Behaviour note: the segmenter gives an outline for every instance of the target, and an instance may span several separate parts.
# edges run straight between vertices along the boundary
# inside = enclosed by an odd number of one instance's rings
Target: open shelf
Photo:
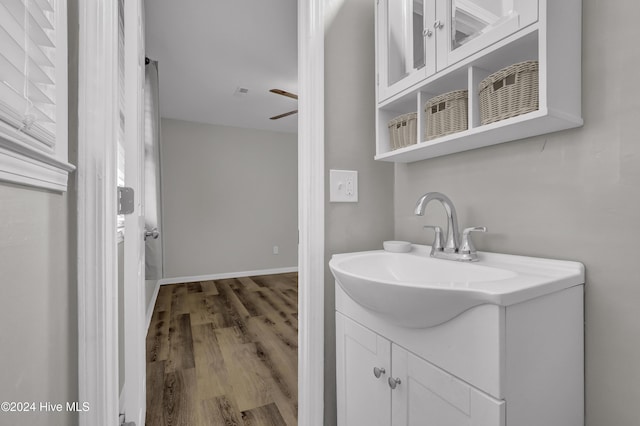
[[[555,116],[544,109],[464,131],[403,148],[375,155],[376,160],[404,163],[408,163],[474,149],[537,135],[580,126],[584,123],[580,117]]]

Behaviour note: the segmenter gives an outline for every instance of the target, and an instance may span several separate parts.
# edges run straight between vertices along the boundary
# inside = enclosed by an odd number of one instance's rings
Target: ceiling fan
[[[271,89],[270,92],[273,93],[284,96],[294,99],[298,100],[298,95],[279,89]],[[297,109],[288,112],[271,117],[270,118],[271,120],[275,120],[295,114],[299,111]]]

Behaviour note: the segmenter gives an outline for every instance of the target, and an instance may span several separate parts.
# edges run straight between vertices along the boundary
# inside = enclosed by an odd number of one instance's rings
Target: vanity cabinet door
[[[397,345],[392,345],[392,375],[394,380],[401,380],[399,384],[392,391],[392,417],[394,426],[505,426],[505,403],[495,399],[481,392],[428,362],[410,353]]]
[[[471,55],[537,21],[538,17],[538,0],[433,0],[437,2],[435,27],[437,44],[437,72]]]
[[[336,312],[336,330],[337,414],[338,426],[390,426],[391,419],[390,389],[388,385],[388,377],[391,370],[390,359],[390,342],[368,329]],[[374,374],[374,368],[378,369]]]

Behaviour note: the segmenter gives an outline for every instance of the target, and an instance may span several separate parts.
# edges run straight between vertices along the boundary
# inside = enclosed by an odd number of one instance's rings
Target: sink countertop
[[[360,256],[364,257],[380,256],[380,260],[386,259],[385,263],[380,262],[364,273],[369,281],[378,281],[380,277],[374,275],[382,273],[387,278],[379,282],[388,284],[395,279],[398,285],[407,287],[440,289],[450,291],[472,292],[478,294],[485,302],[505,306],[518,303],[585,283],[585,266],[579,262],[485,252],[478,251],[478,262],[462,262],[430,258],[430,246],[413,244],[409,253],[395,253],[378,250],[339,254],[334,254],[330,262],[331,266],[339,266],[342,260],[349,259],[353,260]],[[427,261],[435,268],[456,271],[456,275],[463,274],[461,278],[432,280],[428,281],[414,279],[401,279],[402,271],[394,271],[387,267],[387,262],[394,262],[389,258],[395,256],[414,257],[415,262]],[[473,277],[481,275],[479,280]],[[445,271],[439,275],[447,275]],[[489,278],[483,279],[484,274]]]

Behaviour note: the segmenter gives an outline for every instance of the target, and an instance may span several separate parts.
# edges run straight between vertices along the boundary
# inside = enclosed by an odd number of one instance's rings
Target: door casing
[[[118,425],[118,370],[116,208],[116,131],[118,123],[117,102],[117,0],[79,1],[78,155],[77,188],[78,214],[78,298],[79,402],[89,402],[90,410],[79,413],[79,425]],[[300,93],[298,134],[299,206],[299,332],[298,375],[299,425],[320,426],[324,423],[324,132],[324,13],[326,0],[298,0],[298,64]]]

